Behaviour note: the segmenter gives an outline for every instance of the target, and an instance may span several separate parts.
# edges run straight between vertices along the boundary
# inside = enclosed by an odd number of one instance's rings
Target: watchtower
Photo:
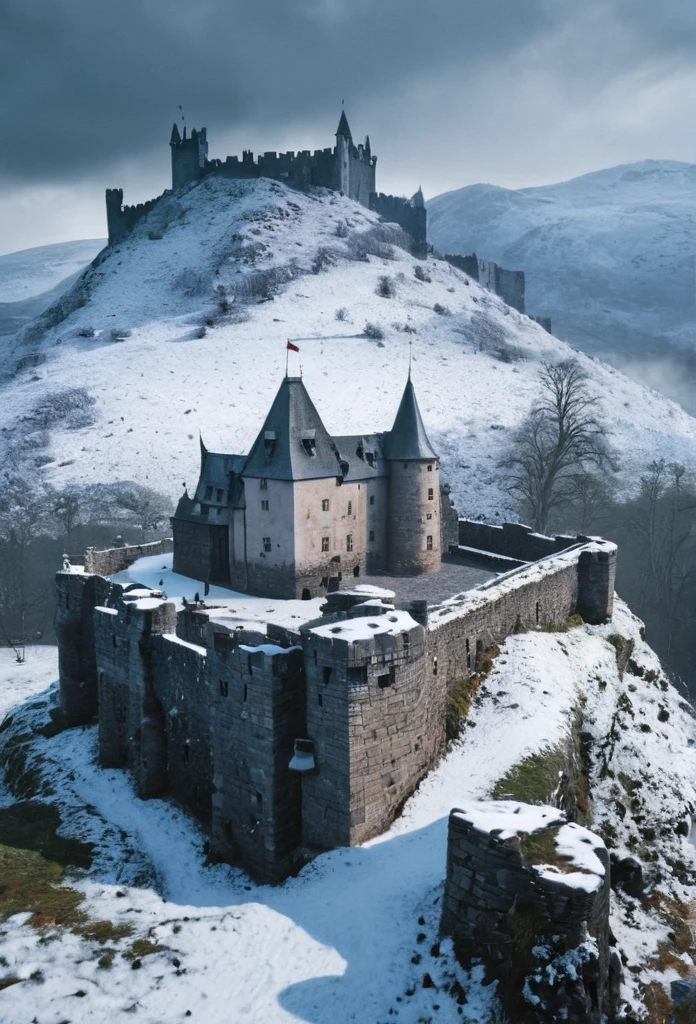
[[[170,140],[172,160],[172,189],[175,190],[190,182],[198,180],[202,176],[208,156],[207,129],[192,129],[191,136],[187,138],[187,130],[184,126],[183,137],[179,133],[178,126],[174,123]]]

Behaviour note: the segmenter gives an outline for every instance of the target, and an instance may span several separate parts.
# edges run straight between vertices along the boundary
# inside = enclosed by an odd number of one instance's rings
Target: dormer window
[[[206,485],[204,496],[205,500],[209,500],[212,498],[212,494],[213,490],[212,485],[208,485],[207,487]]]
[[[370,467],[374,467],[374,452],[365,452],[365,458],[367,462]]]
[[[216,494],[216,499],[219,504],[223,501],[223,489],[219,488],[218,487]]]
[[[276,436],[275,431],[270,430],[264,432],[264,448],[267,461],[270,461],[274,452],[276,444]]]
[[[306,430],[302,432],[301,443],[306,453],[311,456],[316,456],[316,431],[312,429],[310,430]]]
[[[260,489],[262,489],[266,490],[268,487],[268,483],[267,479],[263,478],[260,481]]]

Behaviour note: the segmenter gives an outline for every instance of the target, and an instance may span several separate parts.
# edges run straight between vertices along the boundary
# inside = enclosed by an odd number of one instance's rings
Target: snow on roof
[[[354,586],[349,590],[344,592],[351,594],[368,595],[372,597],[381,597],[391,599],[395,599],[395,591],[369,584],[359,584]]]
[[[309,632],[316,636],[345,641],[349,643],[370,639],[376,635],[393,635],[413,629],[418,625],[407,611],[396,611],[373,618],[363,616],[331,623],[312,628]]]
[[[95,611],[112,615],[118,615],[118,611],[116,608],[112,608],[104,606],[95,606]]]

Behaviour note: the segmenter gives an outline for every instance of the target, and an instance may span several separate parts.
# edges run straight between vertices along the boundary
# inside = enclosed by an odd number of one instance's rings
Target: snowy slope
[[[533,314],[552,316],[555,333],[599,355],[609,349],[658,352],[665,341],[692,348],[696,339],[696,295],[694,285],[696,242],[696,164],[651,160],[600,171],[554,185],[514,190],[479,184],[440,195],[428,203],[430,239],[440,252],[475,253],[511,269],[522,269],[526,272],[527,308]]]
[[[669,926],[659,910],[662,901],[691,902],[696,891],[674,877],[671,864],[694,865],[694,849],[673,829],[696,805],[696,728],[686,706],[664,681],[656,657],[640,639],[640,624],[620,602],[608,627],[580,627],[561,634],[531,633],[508,638],[477,698],[461,740],[414,794],[389,832],[359,848],[336,850],[317,858],[296,877],[275,888],[254,886],[242,873],[223,865],[204,867],[203,836],[178,808],[165,800],[137,800],[126,772],[96,768],[96,728],[71,729],[49,739],[36,733],[29,747],[29,762],[49,780],[69,834],[97,843],[95,863],[85,877],[75,883],[85,894],[95,919],[129,923],[164,949],[144,958],[137,972],[121,957],[128,940],[112,944],[118,952],[110,969],[97,966],[103,948],[56,928],[41,936],[19,914],[4,925],[0,948],[7,974],[26,979],[39,970],[44,982],[13,985],[0,995],[2,1020],[14,1024],[34,1018],[43,1022],[113,1020],[126,1010],[140,1024],[181,1020],[186,1011],[213,1024],[242,1021],[270,1024],[385,1024],[388,1020],[487,1023],[494,993],[456,967],[449,942],[435,945],[444,877],[447,816],[451,807],[489,796],[496,782],[524,758],[564,742],[577,709],[585,707],[583,729],[593,736],[591,785],[595,826],[613,828],[616,849],[643,856],[650,897],[646,907],[621,893],[613,899],[612,927],[627,965],[624,996],[640,1015],[647,983],[663,985],[679,975],[673,966],[653,966],[661,944],[668,941]],[[16,705],[4,742],[42,726],[57,690],[43,690],[56,676],[55,653],[47,649],[30,650],[25,666],[15,666],[0,650],[0,693],[6,707]],[[614,649],[605,637],[615,631],[635,640],[634,658],[641,674],[619,678]],[[617,806],[631,780],[639,780],[640,801],[621,816]],[[462,1005],[451,987],[456,977],[467,993]],[[642,835],[650,825],[657,836],[646,848]],[[436,987],[423,987],[426,972]]]
[[[197,479],[199,430],[211,451],[246,452],[261,425],[284,372],[287,337],[299,343],[305,382],[330,432],[340,434],[390,429],[407,375],[409,342],[413,342],[413,375],[424,419],[461,513],[490,516],[512,514],[497,465],[502,449],[537,393],[540,361],[567,358],[573,351],[445,263],[429,260],[425,266],[395,247],[392,259],[364,253],[365,239],[374,231],[375,215],[336,193],[301,194],[266,180],[239,182],[209,179],[163,201],[123,244],[107,252],[50,314],[56,325],[23,332],[6,348],[6,372],[28,354],[37,353],[47,360],[0,383],[0,444],[29,468],[42,463],[41,473],[54,484],[134,478],[178,497],[183,483]],[[659,455],[696,466],[696,422],[673,403],[637,385],[613,369],[583,356],[582,360],[605,399],[604,412],[622,456],[624,481],[635,480],[648,462]],[[95,400],[82,419],[46,423],[32,416],[33,410],[68,389],[82,387]],[[228,294],[257,292],[246,305],[239,297],[222,321],[201,331],[204,316],[214,313],[219,284]],[[265,275],[285,280],[272,301],[261,301]],[[392,277],[397,295],[386,299],[375,293],[381,275]],[[383,327],[383,342],[363,336],[367,321]],[[419,281],[413,273],[423,265],[432,281]],[[291,356],[291,372],[299,372],[297,357]]]
[[[12,303],[49,292],[67,278],[84,269],[104,246],[105,239],[87,239],[42,246],[0,255],[0,303]]]

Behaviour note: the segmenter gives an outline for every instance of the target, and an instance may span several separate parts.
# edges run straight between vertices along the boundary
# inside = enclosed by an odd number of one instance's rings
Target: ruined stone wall
[[[136,545],[126,545],[104,550],[88,549],[84,557],[84,567],[86,573],[104,576],[109,576],[129,568],[138,558],[169,553],[173,552],[173,538],[167,538],[162,540]]]
[[[259,636],[229,636],[216,631],[208,655],[212,754],[214,767],[212,809],[211,854],[244,866],[258,882],[278,882],[290,872],[301,837],[301,782],[297,773],[289,769],[296,739],[305,735],[303,667],[301,649],[280,653],[280,649],[265,645],[256,649],[244,639],[258,643]]]
[[[143,203],[132,206],[123,206],[123,189],[106,189],[106,202],[108,237],[108,245],[115,245],[129,235],[137,223],[147,215],[156,205],[165,193]]]
[[[315,743],[316,772],[303,776],[302,814],[304,842],[324,849],[339,845],[356,845],[388,828],[398,808],[444,751],[444,689],[427,685],[424,667],[425,630],[417,626],[396,636],[379,636],[351,644],[339,638],[329,639],[307,632],[303,634],[307,695],[307,737]]]
[[[446,878],[440,934],[452,936],[456,958],[468,968],[475,957],[483,962],[487,983],[498,980],[500,997],[513,1024],[575,1019],[594,1024],[614,1019],[620,981],[620,962],[609,946],[610,869],[608,852],[597,836],[591,847],[605,875],[587,875],[588,887],[573,885],[562,872],[550,877],[535,870],[534,863],[547,863],[548,849],[533,854],[534,846],[515,836],[504,839],[494,832],[479,831],[456,808],[449,816]],[[596,945],[585,945],[588,933]],[[553,846],[552,830],[544,830]]]
[[[212,789],[212,761],[210,735],[210,703],[208,695],[207,661],[205,648],[168,635],[153,637],[153,691],[161,707],[166,747],[166,779],[168,792],[204,824],[210,824]]]
[[[492,552],[524,562],[531,562],[557,553],[568,548],[578,542],[579,538],[568,536],[549,537],[536,533],[529,527],[519,524],[506,523],[501,526],[464,519],[459,519],[459,544],[465,546],[488,552]]]
[[[93,619],[95,606],[104,603],[111,589],[111,584],[103,578],[78,572],[59,572],[56,576],[57,600],[54,623],[58,647],[61,716],[66,725],[87,723],[98,713],[98,680],[94,641]]]
[[[414,240],[416,248],[413,255],[424,255],[427,242],[427,214],[425,206],[415,206],[407,199],[379,193],[373,193],[370,197],[369,207],[379,214],[382,220],[399,224]]]

